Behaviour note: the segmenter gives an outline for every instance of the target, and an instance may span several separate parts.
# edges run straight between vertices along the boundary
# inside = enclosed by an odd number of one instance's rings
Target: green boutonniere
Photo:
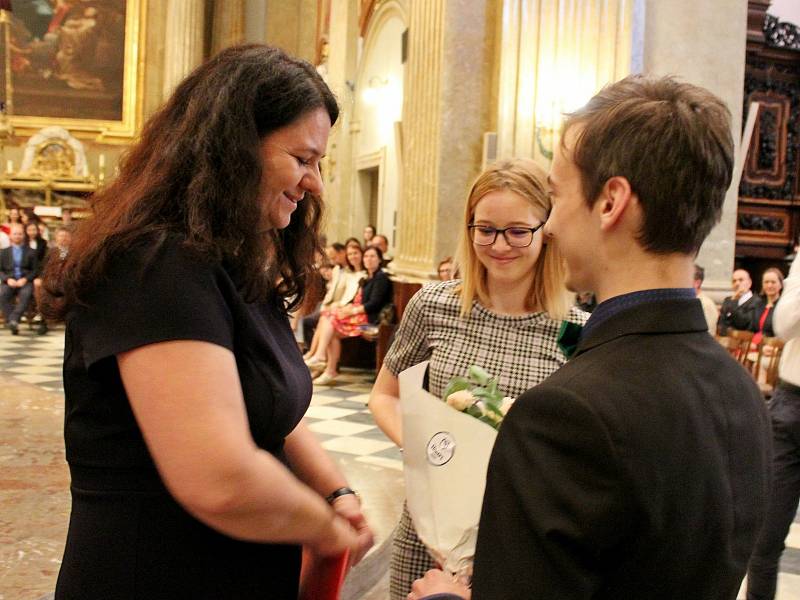
[[[583,326],[578,324],[564,320],[561,324],[557,340],[558,346],[568,359],[573,355],[577,348]]]

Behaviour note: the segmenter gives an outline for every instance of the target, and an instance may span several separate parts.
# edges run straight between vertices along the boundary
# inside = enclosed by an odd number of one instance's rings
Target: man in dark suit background
[[[0,251],[0,300],[6,324],[15,336],[18,332],[19,321],[27,307],[33,293],[33,279],[36,268],[36,260],[34,251],[24,243],[24,228],[22,224],[16,223],[11,225],[9,237],[11,246]],[[17,298],[16,305],[13,298]]]
[[[718,321],[717,331],[719,335],[725,336],[730,328],[741,330],[758,331],[758,320],[763,310],[761,299],[752,292],[752,280],[749,272],[743,269],[735,269],[732,276],[732,285],[733,295],[725,298],[723,302]]]
[[[709,91],[668,78],[653,80],[632,76],[602,90],[583,108],[569,116],[549,174],[554,205],[544,230],[566,259],[570,289],[594,289],[599,303],[585,327],[573,357],[558,372],[519,398],[502,424],[489,465],[474,566],[472,600],[540,599],[691,600],[735,599],[764,516],[770,480],[770,427],[759,390],[750,377],[709,334],[703,312],[692,286],[695,254],[719,217],[732,174],[733,150],[729,110]],[[410,598],[466,598],[470,592],[439,571],[432,571],[415,583]]]

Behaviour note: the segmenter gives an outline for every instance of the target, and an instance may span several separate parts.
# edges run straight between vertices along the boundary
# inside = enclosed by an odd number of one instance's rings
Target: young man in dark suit
[[[583,331],[573,358],[550,378],[521,396],[510,410],[499,432],[489,465],[474,566],[472,600],[670,599],[693,600],[735,599],[763,519],[770,481],[770,427],[760,392],[750,377],[711,336],[692,286],[694,256],[719,217],[732,176],[733,154],[729,112],[721,101],[706,90],[667,78],[653,80],[632,76],[602,90],[584,108],[568,116],[550,174],[554,206],[544,230],[566,258],[569,288],[594,290],[599,303]],[[470,593],[440,572],[431,572],[416,583],[410,597],[467,598]]]
[[[33,279],[36,268],[35,252],[24,242],[24,228],[22,224],[16,223],[11,225],[9,236],[11,246],[0,251],[0,301],[7,326],[13,335],[17,335],[20,317],[24,314],[33,293]],[[15,305],[14,297],[18,298]]]

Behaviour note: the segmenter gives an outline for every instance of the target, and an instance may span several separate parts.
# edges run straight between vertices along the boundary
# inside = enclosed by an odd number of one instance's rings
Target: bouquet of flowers
[[[460,411],[468,414],[488,424],[497,430],[515,399],[506,396],[498,390],[498,384],[496,379],[480,366],[474,365],[469,368],[467,376],[459,376],[452,379],[444,390],[443,397],[447,404]]]
[[[449,384],[445,397],[460,410],[456,410],[422,388],[428,363],[420,363],[399,374],[401,408],[403,416],[404,464],[408,509],[419,537],[445,571],[467,576],[471,570],[485,484],[485,475],[498,427],[508,406],[493,377],[478,367],[471,367],[466,377],[456,378]]]

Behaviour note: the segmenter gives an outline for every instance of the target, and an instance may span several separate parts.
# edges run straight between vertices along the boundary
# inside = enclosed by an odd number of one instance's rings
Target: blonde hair
[[[519,158],[499,161],[491,165],[477,177],[469,193],[456,257],[456,261],[462,280],[458,290],[461,297],[461,316],[466,317],[471,313],[473,303],[476,299],[485,306],[490,306],[486,269],[478,259],[472,242],[469,236],[467,226],[473,222],[476,204],[489,193],[500,190],[508,190],[524,198],[546,215],[550,212],[551,204],[546,182],[546,172],[532,160]],[[566,318],[574,296],[566,290],[564,283],[566,275],[564,261],[553,243],[544,243],[534,268],[534,277],[525,305],[528,310],[544,310],[555,320]]]

